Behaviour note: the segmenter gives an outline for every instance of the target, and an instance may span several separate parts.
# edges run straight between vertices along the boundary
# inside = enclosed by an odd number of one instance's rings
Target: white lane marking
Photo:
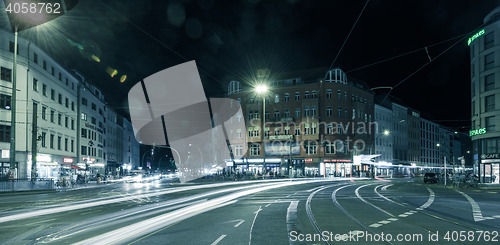
[[[270,203],[265,206],[266,207],[268,207],[272,204]]]
[[[385,224],[391,223],[391,221],[385,220],[381,220],[383,221],[379,221],[378,223]]]
[[[239,226],[246,221],[241,219],[239,223],[238,221],[238,223],[234,225],[234,227],[238,227]]]
[[[249,245],[251,244],[252,233],[255,222],[257,217],[259,213],[262,209],[262,206],[260,206],[258,210],[255,212],[255,216],[253,221],[251,227],[249,235]]]
[[[355,193],[358,198],[359,199],[365,203],[384,213],[392,217],[395,217],[392,214],[382,209],[367,201],[359,194],[359,190],[364,187],[371,185],[373,184],[367,184],[359,187],[355,190]]]
[[[430,195],[429,199],[422,205],[418,208],[416,209],[418,210],[422,210],[427,208],[434,202],[435,198],[435,193],[429,188],[426,189],[429,191]]]
[[[316,187],[308,190],[305,192],[311,192],[322,187],[323,186],[318,186],[320,187]]]
[[[382,191],[386,191],[388,187],[393,186],[393,184],[389,184],[391,185],[387,185],[381,188]]]
[[[408,215],[403,214],[401,214],[397,216],[401,217],[408,217]]]
[[[57,219],[45,219],[47,220],[37,221],[39,222],[34,222],[26,224],[23,224],[24,227],[24,225],[28,226],[37,224],[45,222],[48,222],[56,220]]]
[[[368,226],[371,227],[377,228],[383,225],[381,224],[375,223]]]
[[[287,210],[287,214],[286,218],[287,228],[288,234],[291,234],[292,231],[297,231],[298,233],[297,224],[297,208],[299,201],[292,201],[289,206]],[[291,244],[295,244],[296,243],[292,243],[292,239],[289,239],[289,243]]]
[[[210,244],[213,245],[217,245],[220,241],[226,237],[225,233],[224,235],[222,235],[216,240],[212,243]]]
[[[469,202],[472,207],[473,217],[475,222],[482,221],[486,219],[483,216],[479,206],[470,196],[463,192],[456,190],[459,193],[465,197]]]
[[[399,219],[395,218],[388,218],[387,220],[393,221],[397,221]]]

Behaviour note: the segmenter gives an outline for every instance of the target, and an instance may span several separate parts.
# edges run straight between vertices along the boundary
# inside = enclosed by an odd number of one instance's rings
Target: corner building
[[[500,7],[497,7],[484,18],[484,25],[482,29],[478,29],[476,33],[469,38],[468,43],[470,48],[471,82],[471,128],[470,135],[473,141],[474,167],[475,174],[478,174],[482,183],[499,183],[500,175],[500,66]]]
[[[228,96],[240,102],[243,111],[243,115],[247,128],[237,132],[228,132],[237,134],[248,147],[248,152],[242,155],[242,146],[238,145],[233,146],[237,171],[257,173],[262,172],[265,153],[266,171],[281,175],[302,176],[367,176],[370,170],[369,165],[353,161],[354,156],[374,153],[373,139],[376,132],[376,125],[374,121],[374,108],[373,95],[366,85],[360,82],[355,82],[351,79],[340,69],[336,68],[329,71],[313,71],[299,72],[286,78],[273,80],[265,78],[255,84],[265,83],[270,87],[265,96],[265,129],[262,128],[263,102],[263,95],[256,94],[252,85],[243,84],[237,81],[231,81],[228,88]],[[263,133],[266,138],[263,143]]]

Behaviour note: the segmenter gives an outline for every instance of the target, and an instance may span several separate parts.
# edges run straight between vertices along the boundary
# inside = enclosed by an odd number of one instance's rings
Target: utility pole
[[[18,37],[17,26],[14,35],[14,55],[13,60],[12,81],[12,85],[11,108],[11,127],[10,138],[11,136],[10,143],[10,171],[14,171],[16,167],[16,146],[15,142],[16,124],[16,107],[17,109],[16,102],[16,91],[17,89],[16,84],[17,78],[16,80],[17,66],[17,53],[18,49],[17,48]]]
[[[37,145],[38,141],[37,130],[37,112],[38,104],[33,102],[32,128],[32,155],[31,160],[32,158],[31,177],[32,181],[36,181],[37,175]]]

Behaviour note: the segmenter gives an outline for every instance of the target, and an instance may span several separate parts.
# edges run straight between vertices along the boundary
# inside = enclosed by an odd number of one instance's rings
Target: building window
[[[250,155],[253,156],[259,156],[260,154],[260,145],[256,144],[252,144],[250,147]]]
[[[73,100],[71,103],[71,110],[74,111],[75,110],[74,105],[75,105]]]
[[[59,71],[58,76],[59,80],[62,81],[62,75]]]
[[[60,113],[58,113],[58,125],[61,125],[62,127],[62,114]]]
[[[495,110],[495,95],[489,95],[491,96],[486,96],[485,99],[485,112],[487,112]]]
[[[45,96],[47,96],[47,85],[46,84],[42,84],[42,94]]]
[[[66,115],[65,117],[65,127],[68,128],[69,128],[69,119]]]
[[[54,147],[54,134],[51,134],[49,138],[49,145],[52,150]]]
[[[306,155],[313,155],[317,154],[317,143],[313,141],[309,141],[304,144],[304,146]]]
[[[290,110],[289,109],[285,109],[284,112],[284,117],[286,118],[290,118]]]
[[[295,127],[295,136],[300,136],[300,128],[299,127]]]
[[[6,109],[10,109],[11,105],[11,97],[10,95],[0,94],[0,108]]]
[[[82,105],[87,106],[88,104],[88,100],[86,98],[82,98]]]
[[[9,52],[14,53],[14,42],[10,41],[9,42]],[[16,52],[19,56],[19,43],[17,46],[17,52]]]
[[[82,128],[81,131],[81,137],[83,138],[87,138],[87,129]]]
[[[337,111],[338,117],[341,117],[342,115],[342,108],[339,106],[338,105]]]
[[[333,110],[332,106],[327,106],[326,111],[327,116],[332,116],[333,114]]]
[[[58,103],[62,105],[62,94],[59,93],[58,96]]]
[[[306,123],[305,125],[304,123],[304,135],[309,135],[310,133],[310,125]]]
[[[4,67],[1,67],[0,74],[1,72],[0,76],[1,80],[12,82],[11,81],[12,70]]]
[[[280,111],[279,110],[275,110],[274,114],[274,118],[276,121],[280,120]]]
[[[285,93],[284,96],[284,102],[289,102],[290,96],[290,94],[289,93]]]
[[[494,46],[494,37],[493,32],[486,34],[484,38],[484,49],[486,49],[490,48]]]
[[[496,131],[495,130],[495,116],[490,116],[492,117],[486,117],[485,120],[485,124],[486,132]]]
[[[83,155],[87,155],[87,147],[82,145],[81,148],[81,154]]]
[[[313,90],[311,93],[311,98],[317,98],[317,92]]]
[[[74,152],[74,141],[72,138],[70,146],[71,152]]]
[[[333,126],[330,122],[330,124],[327,124],[326,127],[326,134],[331,135],[333,134]]]
[[[309,91],[305,91],[304,94],[304,99],[309,99],[310,98]]]
[[[43,106],[42,109],[42,119],[46,120],[46,117],[47,107]]]
[[[235,156],[243,156],[243,146],[241,145],[235,145]]]
[[[287,126],[285,127],[284,128],[284,134],[286,135],[290,135],[290,128],[291,127]]]
[[[52,110],[50,112],[50,120],[53,124],[54,123],[55,117],[55,112],[56,111]]]
[[[335,154],[335,144],[332,142],[327,142],[325,145],[325,153],[328,154]]]
[[[53,89],[51,89],[51,98],[54,102],[55,100],[55,90]]]
[[[274,103],[279,103],[279,94],[275,94],[274,99]]]
[[[71,122],[71,129],[74,130],[74,120],[72,117]]]
[[[87,114],[86,113],[82,113],[81,116],[81,120],[87,121]]]
[[[485,91],[491,90],[495,88],[495,78],[494,73],[486,76],[485,75],[484,82],[484,87]]]
[[[96,109],[96,104],[92,103],[91,105],[91,109],[95,111]]]
[[[280,135],[281,132],[280,127],[278,127],[274,129],[275,133],[274,131],[274,135]]]
[[[35,64],[38,64],[38,57],[37,53],[34,53],[33,60]]]
[[[308,117],[309,115],[309,106],[305,106],[304,109],[304,117]]]
[[[484,56],[484,70],[486,70],[490,69],[494,67],[494,53],[490,53],[490,54]]]
[[[55,68],[53,67],[51,67],[51,72],[52,76],[55,76]]]
[[[300,92],[296,92],[294,96],[295,101],[299,101],[300,99]]]
[[[489,154],[493,154],[498,153],[498,138],[491,138],[487,139],[484,139],[483,142],[483,153]]]
[[[44,59],[43,61],[43,69],[46,70],[47,70],[47,63]]]
[[[10,138],[11,127],[6,125],[0,125],[0,142],[10,142],[11,139]]]
[[[300,108],[295,108],[295,118],[300,118]]]
[[[312,135],[317,134],[317,124],[316,123],[312,123],[311,126],[311,133]]]
[[[236,137],[237,139],[241,139],[242,137],[242,130],[241,129],[237,129],[236,132]]]
[[[332,91],[333,90],[329,89],[326,91],[326,95],[327,99],[331,99],[332,97]]]
[[[312,117],[316,116],[316,106],[311,106],[311,116],[314,116]]]
[[[65,138],[65,148],[64,146],[66,152],[67,150],[68,152],[68,140],[69,139]]]
[[[41,135],[41,145],[42,147],[46,147],[46,132],[42,132]]]

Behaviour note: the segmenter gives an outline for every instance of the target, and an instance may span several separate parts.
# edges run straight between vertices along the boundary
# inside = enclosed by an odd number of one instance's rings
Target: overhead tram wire
[[[379,64],[404,56],[420,51],[425,50],[425,48],[427,48],[439,45],[446,42],[469,35],[469,33],[467,33],[436,43],[420,48],[401,54],[390,57],[373,63],[366,65],[353,69],[345,72],[348,73],[349,73],[362,69],[375,65]]]
[[[427,62],[415,71],[391,88],[382,101],[381,104],[383,104],[393,90],[411,77],[418,72],[424,68],[432,62],[448,51],[456,45],[461,42],[465,40],[465,38],[475,32],[479,29],[483,27],[485,25],[481,25],[473,30],[474,31],[469,32],[468,35],[464,35],[461,39],[456,42],[439,54],[429,61]]]
[[[98,1],[112,12],[118,16],[123,19],[137,29],[142,32],[147,36],[149,37],[158,43],[162,46],[166,48],[173,53],[182,59],[186,61],[190,61],[191,60],[187,58],[166,44],[149,33],[148,32],[137,25],[124,16],[117,12],[112,8],[107,5],[102,1]],[[221,84],[223,83],[213,76],[208,72],[198,66],[198,70],[202,72],[213,79]],[[218,66],[222,68],[227,72],[231,74],[236,76],[237,75],[216,64]]]
[[[333,61],[328,70],[331,70],[334,64],[341,52],[346,43],[350,36],[356,25],[363,13],[365,9],[369,2],[369,0],[367,0],[363,8],[357,18],[351,29],[348,34],[343,43],[336,56]]]

